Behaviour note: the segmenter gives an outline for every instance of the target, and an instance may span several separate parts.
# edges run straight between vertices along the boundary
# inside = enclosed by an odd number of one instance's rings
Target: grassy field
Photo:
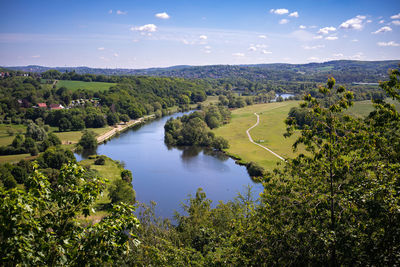
[[[115,180],[121,179],[121,171],[124,169],[114,161],[108,158],[106,158],[106,160],[105,165],[95,165],[94,163],[95,159],[92,159],[82,160],[79,164],[83,166],[90,166],[90,169],[94,169],[94,170],[98,171],[99,176],[106,178],[109,182],[108,185],[112,184]],[[96,201],[96,205],[99,206],[110,203],[110,199],[108,195],[108,189],[106,189],[103,195]]]
[[[26,131],[26,126],[24,125],[20,125],[4,124],[0,124],[0,146],[5,146],[11,144],[16,134],[21,133],[25,133]],[[15,134],[14,135],[10,135],[7,131],[11,131]]]
[[[284,138],[283,135],[286,131],[286,127],[284,121],[290,109],[299,105],[300,101],[288,101],[286,102],[274,103],[253,105],[238,109],[232,111],[232,119],[230,123],[214,130],[215,134],[224,137],[229,141],[230,147],[227,151],[232,154],[236,155],[246,162],[253,161],[258,163],[266,169],[271,170],[280,160],[269,152],[249,142],[246,132],[246,130],[256,123],[255,111],[260,117],[260,121],[259,125],[251,130],[250,133],[254,141],[270,149],[284,158],[293,157],[297,154],[293,152],[292,145],[296,139],[296,135],[289,138]],[[355,102],[353,106],[346,111],[347,114],[357,117],[365,117],[374,109],[370,100]],[[399,111],[400,109],[400,104],[390,99],[386,99],[387,102],[394,104]],[[300,147],[298,152],[304,152]]]
[[[79,89],[85,89],[95,91],[102,91],[107,90],[112,86],[116,85],[116,83],[95,82],[72,81],[68,80],[67,80],[59,80],[56,85],[58,87],[56,88],[65,87],[73,91]]]
[[[271,153],[255,145],[250,143],[246,133],[246,130],[256,123],[255,111],[260,117],[260,121],[259,125],[251,130],[250,133],[254,141],[266,146],[279,155],[285,158],[294,156],[291,147],[296,137],[288,138],[283,138],[286,128],[284,122],[291,107],[298,106],[299,101],[287,101],[278,103],[260,104],[254,105],[232,111],[232,119],[230,123],[219,128],[214,131],[217,136],[222,136],[228,140],[230,145],[228,152],[240,156],[246,162],[254,161],[258,163],[266,169],[270,170],[275,167],[277,162],[281,161]]]

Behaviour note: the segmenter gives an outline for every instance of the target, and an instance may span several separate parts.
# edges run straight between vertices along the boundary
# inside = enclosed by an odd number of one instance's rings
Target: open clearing
[[[276,163],[281,161],[279,158],[262,148],[254,144],[250,143],[246,131],[257,122],[257,118],[254,113],[260,114],[260,124],[253,128],[250,133],[254,141],[262,145],[267,147],[282,157],[286,158],[296,156],[291,149],[296,137],[286,138],[282,137],[286,130],[284,121],[290,109],[299,105],[299,101],[287,101],[282,102],[253,105],[238,109],[232,111],[232,119],[230,123],[219,128],[214,131],[216,135],[221,136],[227,139],[230,145],[228,152],[232,154],[237,155],[247,162],[251,161],[256,162],[266,169],[271,170],[276,166]]]
[[[116,83],[96,82],[87,82],[79,81],[63,80],[59,80],[56,85],[58,87],[56,88],[65,87],[70,90],[74,91],[80,89],[85,89],[95,91],[102,91],[107,90],[112,86],[116,85]]]

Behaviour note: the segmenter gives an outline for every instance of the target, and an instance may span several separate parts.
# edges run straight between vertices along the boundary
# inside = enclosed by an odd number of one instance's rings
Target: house
[[[39,108],[47,108],[47,107],[46,103],[38,103],[37,106]]]
[[[65,107],[60,104],[50,104],[50,108],[51,110],[55,110],[64,109],[64,108]]]

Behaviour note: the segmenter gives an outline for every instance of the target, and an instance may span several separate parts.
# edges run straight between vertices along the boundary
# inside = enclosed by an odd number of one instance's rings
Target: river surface
[[[255,199],[262,190],[262,185],[252,182],[245,167],[237,165],[234,161],[221,153],[216,153],[212,151],[193,147],[181,148],[168,148],[164,143],[164,124],[171,117],[181,116],[182,112],[171,116],[164,117],[146,124],[130,129],[97,148],[97,154],[107,156],[115,160],[119,160],[125,162],[125,168],[131,170],[133,175],[132,185],[135,190],[137,200],[147,204],[152,200],[157,203],[156,210],[157,215],[167,218],[172,218],[175,210],[181,212],[181,202],[188,198],[188,194],[195,195],[197,188],[201,187],[212,202],[214,208],[219,200],[226,201],[231,200],[240,192],[244,192],[244,187],[250,184],[253,188]],[[81,160],[82,156],[76,155],[77,160]]]

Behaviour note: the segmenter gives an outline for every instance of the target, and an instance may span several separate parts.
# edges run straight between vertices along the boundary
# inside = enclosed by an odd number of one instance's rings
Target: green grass
[[[15,155],[4,155],[0,156],[0,163],[14,163],[18,162],[23,159],[32,159],[33,157],[29,154],[19,154]]]
[[[62,142],[64,144],[68,142],[69,143],[70,142],[74,144],[78,142],[83,134],[82,131],[76,131],[62,132],[58,132],[58,128],[56,127],[52,127],[52,132],[53,130],[54,134],[58,136]],[[100,135],[112,129],[112,127],[110,126],[105,126],[107,127],[99,128],[88,128],[85,130],[93,131],[96,135]]]
[[[345,113],[355,117],[364,117],[368,116],[368,114],[374,110],[373,104],[372,104],[371,100],[363,100],[365,101],[360,101],[354,102],[353,106],[346,110]],[[400,103],[389,98],[385,99],[386,103],[394,104],[396,109],[400,112]]]
[[[108,182],[107,186],[111,185],[114,181],[121,179],[121,173],[123,169],[123,168],[110,158],[106,158],[105,165],[95,165],[94,163],[95,159],[89,159],[80,161],[79,164],[82,166],[90,166],[90,169],[93,169],[97,171],[100,177],[106,178],[110,182]],[[96,206],[100,206],[102,205],[109,204],[111,200],[110,199],[109,197],[108,186],[101,197],[96,201]]]
[[[25,125],[5,124],[0,124],[0,146],[5,146],[10,145],[15,137],[18,133],[25,133],[26,131],[26,127]],[[14,132],[15,134],[12,136],[9,135],[8,130],[10,130]]]
[[[90,82],[76,81],[64,80],[60,80],[56,83],[57,88],[64,87],[72,91],[80,89],[85,89],[95,91],[102,91],[107,90],[112,86],[116,85],[116,83],[96,82]]]
[[[259,125],[251,130],[250,133],[254,141],[259,143],[269,148],[276,153],[284,158],[291,157],[295,155],[292,151],[292,145],[296,137],[284,138],[283,135],[286,131],[286,127],[284,121],[290,109],[290,108],[298,106],[299,101],[285,101],[285,102],[262,104],[254,105],[232,111],[232,119],[230,123],[219,128],[214,131],[217,136],[222,136],[228,140],[230,147],[227,151],[232,154],[237,155],[245,162],[256,162],[266,169],[270,170],[274,168],[281,160],[262,148],[250,143],[246,133],[246,130],[256,123],[255,111],[260,117],[260,121]]]

